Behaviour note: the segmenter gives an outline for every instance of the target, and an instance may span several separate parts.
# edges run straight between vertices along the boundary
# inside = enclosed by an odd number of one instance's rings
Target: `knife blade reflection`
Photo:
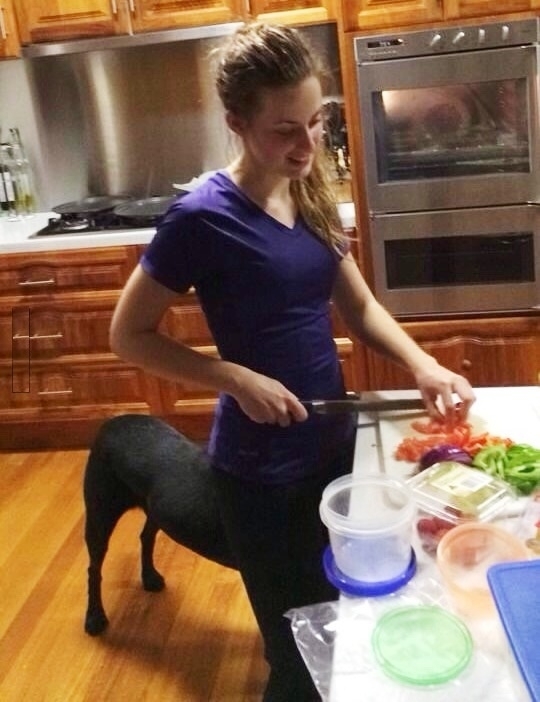
[[[319,414],[328,414],[354,412],[385,411],[410,410],[425,410],[425,406],[421,398],[402,398],[400,399],[380,399],[370,400],[354,399],[332,400],[313,400],[303,401],[302,404],[310,411]]]

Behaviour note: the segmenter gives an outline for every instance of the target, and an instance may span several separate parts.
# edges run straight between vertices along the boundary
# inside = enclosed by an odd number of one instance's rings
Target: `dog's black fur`
[[[101,597],[101,572],[110,537],[120,517],[129,509],[139,507],[145,511],[147,518],[141,536],[141,568],[143,587],[150,591],[160,591],[164,586],[164,579],[153,565],[153,550],[157,532],[161,530],[176,542],[215,562],[234,568],[235,564],[226,542],[213,485],[209,460],[201,448],[160,419],[143,415],[128,414],[105,420],[90,450],[84,480],[84,497],[86,512],[85,536],[90,562],[88,570],[88,605],[85,622],[85,631],[91,635],[99,635],[108,624]]]

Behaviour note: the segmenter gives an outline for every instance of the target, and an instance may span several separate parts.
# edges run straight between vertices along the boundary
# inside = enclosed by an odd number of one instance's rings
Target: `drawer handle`
[[[5,21],[4,16],[4,8],[0,6],[0,38],[4,40],[7,40],[8,35],[6,29]]]
[[[45,335],[35,334],[30,336],[28,335],[15,334],[12,338],[14,340],[27,339],[31,340],[56,339],[63,339],[63,334],[59,332],[59,333]]]
[[[129,0],[129,9],[132,14],[135,14],[135,4],[134,0]]]
[[[30,286],[51,285],[55,285],[56,282],[54,278],[49,279],[35,280],[27,280],[18,282],[19,286]]]
[[[73,390],[71,389],[67,389],[65,390],[56,390],[46,391],[48,390],[42,391],[38,391],[38,395],[41,396],[52,396],[69,395],[73,394]]]
[[[111,0],[111,7],[113,15],[117,15],[118,13],[117,4],[116,0]]]

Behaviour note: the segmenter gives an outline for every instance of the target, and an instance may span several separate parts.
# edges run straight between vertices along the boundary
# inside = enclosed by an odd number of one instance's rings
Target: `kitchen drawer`
[[[14,360],[11,365],[3,364],[0,368],[0,424],[4,415],[12,420],[16,418],[14,412],[29,419],[47,418],[53,416],[64,416],[68,419],[76,415],[87,417],[104,417],[122,412],[149,412],[154,408],[152,398],[157,398],[157,383],[137,369],[106,358],[102,360],[94,358],[91,363],[75,364],[33,363],[31,367],[23,361]]]
[[[137,263],[135,247],[111,247],[88,250],[88,258],[82,250],[57,251],[31,254],[10,254],[0,258],[0,296],[12,297],[15,304],[29,298],[49,296],[62,292],[77,291],[89,291],[93,293],[102,290],[121,290],[130,273]]]
[[[0,303],[0,358],[9,358],[13,355],[19,357],[24,349],[28,349],[29,357],[33,360],[83,354],[105,353],[110,352],[109,339],[109,326],[119,293],[98,294],[91,297],[72,297],[63,300],[57,298],[49,303],[31,305],[27,306],[20,305],[10,309]]]
[[[404,323],[405,329],[424,349],[446,367],[467,377],[473,386],[480,387],[522,386],[538,384],[540,376],[540,315],[521,317],[470,319]],[[368,349],[366,353],[370,388],[374,390],[415,388],[414,380],[409,373]]]

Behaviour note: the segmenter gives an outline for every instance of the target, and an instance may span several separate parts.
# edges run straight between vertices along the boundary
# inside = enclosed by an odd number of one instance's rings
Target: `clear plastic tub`
[[[352,580],[368,583],[382,583],[398,578],[407,571],[411,563],[412,528],[416,511],[410,490],[403,481],[379,475],[356,477],[351,474],[333,481],[324,490],[320,506],[321,519],[328,529],[332,553],[339,571]]]

